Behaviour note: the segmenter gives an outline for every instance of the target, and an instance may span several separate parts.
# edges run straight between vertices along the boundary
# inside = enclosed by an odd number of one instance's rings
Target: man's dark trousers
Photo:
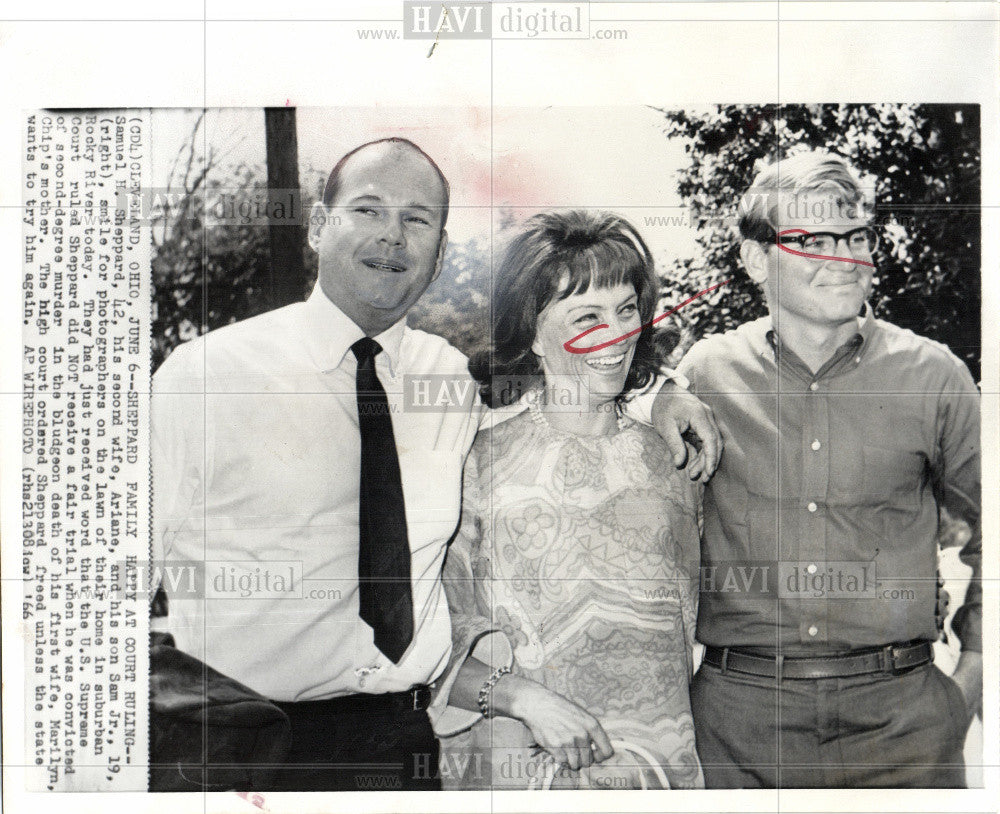
[[[426,711],[409,709],[381,709],[344,711],[327,702],[278,703],[289,716],[292,736],[291,750],[271,790],[306,791],[357,791],[438,790],[442,787],[439,772],[439,744],[435,737]]]
[[[965,787],[963,748],[969,719],[960,688],[931,663],[899,675],[880,673],[844,678],[774,680],[702,664],[691,685],[691,700],[699,755],[708,788]]]

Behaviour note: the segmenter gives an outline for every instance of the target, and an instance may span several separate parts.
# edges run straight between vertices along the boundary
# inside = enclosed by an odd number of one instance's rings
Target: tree
[[[411,309],[407,321],[410,326],[441,336],[468,355],[487,346],[490,338],[490,248],[473,238],[462,243],[448,243],[441,275]]]
[[[215,219],[214,208],[223,198],[264,196],[266,191],[257,168],[240,164],[225,178],[205,172],[196,190],[185,186],[186,196],[181,204],[163,212],[153,231],[162,226],[163,238],[154,238],[152,266],[153,297],[152,360],[154,371],[176,345],[207,331],[270,310],[267,295],[269,278],[268,234],[266,227],[229,218]]]
[[[153,289],[152,366],[154,372],[175,346],[206,332],[306,297],[316,277],[316,255],[310,251],[303,254],[306,235],[301,222],[318,196],[326,176],[311,167],[303,175],[301,196],[293,202],[299,206],[291,221],[292,210],[285,208],[282,221],[273,227],[267,216],[276,212],[275,203],[287,203],[287,196],[269,199],[268,167],[242,162],[226,162],[227,153],[218,151],[204,139],[205,116],[202,112],[194,121],[191,136],[177,154],[167,184],[172,200],[151,214],[153,243],[152,274]],[[285,261],[277,260],[271,239],[274,233],[292,241],[283,257],[292,256],[297,249],[302,271],[279,276],[277,293],[272,268],[283,268]],[[280,189],[297,190],[300,185],[297,168],[293,185]],[[288,176],[279,172],[274,184],[288,183]]]
[[[303,254],[304,234],[302,227],[304,213],[296,211],[296,203],[300,206],[296,114],[295,107],[264,108],[267,173],[269,232],[270,242],[269,293],[269,310],[299,301],[307,280]]]
[[[875,188],[876,222],[883,236],[876,258],[877,278],[871,300],[876,315],[943,343],[964,360],[978,381],[980,368],[980,124],[978,105],[843,104],[835,105],[718,105],[703,113],[663,110],[666,137],[684,139],[692,162],[679,173],[677,187],[700,234],[701,257],[675,260],[664,284],[665,302],[677,302],[728,278],[730,283],[683,309],[687,346],[703,335],[726,330],[766,312],[762,296],[740,267],[734,214],[737,201],[755,176],[755,163],[812,148],[824,148],[843,155]]]

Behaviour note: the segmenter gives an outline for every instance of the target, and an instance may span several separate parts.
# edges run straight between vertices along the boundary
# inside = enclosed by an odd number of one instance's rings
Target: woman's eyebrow
[[[571,312],[581,309],[594,309],[598,310],[606,306],[595,303],[593,304],[583,304],[576,306],[571,306],[569,310]],[[619,308],[626,304],[632,300],[637,298],[637,294],[632,293],[617,304],[614,308]]]

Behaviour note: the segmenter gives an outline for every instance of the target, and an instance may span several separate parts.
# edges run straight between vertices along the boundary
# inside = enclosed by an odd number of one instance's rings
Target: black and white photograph
[[[997,78],[982,71],[1000,48],[996,4],[846,4],[406,3],[323,11],[194,10],[206,47],[195,56],[206,86],[145,96],[29,94],[12,115],[18,278],[12,340],[5,340],[3,521],[4,547],[4,795],[13,810],[80,800],[144,810],[309,811],[995,810],[997,783],[997,435],[1000,377],[995,320]],[[912,67],[935,81],[879,74],[879,52],[853,65],[858,48],[891,31],[883,66],[902,66],[923,31],[965,43],[981,75],[961,77],[952,49],[928,45]],[[288,62],[236,71],[214,27],[261,49],[268,27]],[[328,76],[301,79],[325,35],[333,49]]]
[[[489,207],[475,181],[491,172],[476,121],[461,110],[424,114],[440,131],[318,110],[209,111],[173,115],[194,124],[172,167],[188,200],[171,195],[154,248],[155,351],[167,357],[153,374],[154,565],[163,578],[158,625],[192,671],[253,692],[256,737],[208,736],[208,765],[233,751],[233,768],[174,770],[192,745],[156,692],[180,656],[154,647],[152,785],[232,782],[253,789],[964,787],[966,747],[981,755],[981,553],[979,464],[979,109],[972,105],[804,105],[718,105],[701,109],[495,110],[494,146],[517,171],[495,170]],[[580,182],[544,148],[575,130],[602,144],[613,129],[639,146]],[[271,136],[280,127],[306,170],[274,191]],[[304,153],[346,147],[325,179]],[[438,132],[473,145],[459,168]],[[186,563],[205,563],[194,595],[179,576]],[[607,197],[614,177],[618,208],[566,205]],[[209,734],[232,712],[207,708]],[[289,223],[285,199],[304,215]],[[518,178],[543,179],[525,191]]]

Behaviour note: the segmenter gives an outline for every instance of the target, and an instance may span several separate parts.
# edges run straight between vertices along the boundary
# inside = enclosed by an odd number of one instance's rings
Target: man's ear
[[[310,215],[308,231],[308,243],[313,250],[318,252],[323,232],[328,220],[331,216],[327,207],[322,202],[318,201],[312,207]]]
[[[741,245],[740,252],[741,259],[748,274],[753,281],[759,285],[763,284],[768,279],[768,267],[766,253],[768,248],[763,244],[754,240],[744,240]]]
[[[431,282],[435,281],[440,274],[443,268],[443,261],[448,241],[448,235],[446,230],[442,229],[441,234],[436,262],[435,270]]]

